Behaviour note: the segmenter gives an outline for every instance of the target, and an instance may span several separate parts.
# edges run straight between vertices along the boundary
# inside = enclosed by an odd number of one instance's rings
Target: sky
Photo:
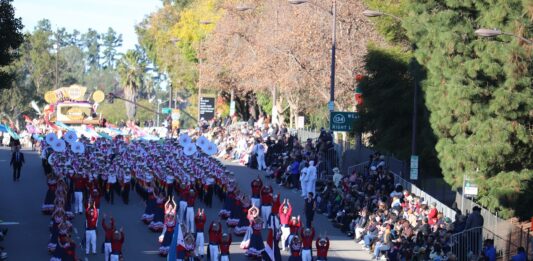
[[[105,33],[109,27],[112,27],[115,31],[123,36],[123,46],[118,50],[123,52],[129,49],[133,49],[138,42],[134,27],[137,23],[141,22],[145,16],[157,10],[163,3],[159,0],[14,0],[13,2],[16,17],[21,17],[25,32],[33,30],[39,20],[46,19],[50,20],[53,29],[60,27],[65,27],[70,33],[75,29],[83,33],[89,28],[93,28],[100,33]]]

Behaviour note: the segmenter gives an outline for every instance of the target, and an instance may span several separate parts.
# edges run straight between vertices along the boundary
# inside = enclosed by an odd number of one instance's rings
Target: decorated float
[[[44,108],[43,114],[44,118],[47,122],[54,123],[60,122],[60,123],[72,125],[98,125],[101,119],[101,115],[96,112],[99,103],[105,99],[105,95],[102,91],[98,90],[94,92],[90,95],[86,95],[87,88],[79,85],[72,85],[69,87],[64,87],[45,93],[45,100],[48,104]]]

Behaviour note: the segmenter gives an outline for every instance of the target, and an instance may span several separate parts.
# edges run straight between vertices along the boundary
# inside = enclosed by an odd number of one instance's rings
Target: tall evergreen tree
[[[82,35],[82,40],[84,44],[85,50],[86,60],[87,66],[89,71],[96,70],[100,68],[100,49],[101,45],[100,40],[100,34],[93,29],[89,28],[87,32]]]
[[[518,0],[496,1],[483,0],[477,1],[450,0],[446,1],[421,1],[411,0],[410,7],[411,12],[404,24],[409,36],[419,47],[415,54],[419,62],[427,68],[428,76],[423,86],[427,106],[431,112],[430,123],[438,139],[436,148],[445,180],[455,187],[461,186],[464,174],[476,181],[480,189],[477,199],[483,205],[492,210],[500,210],[500,215],[506,217],[514,215],[529,217],[533,212],[529,206],[533,203],[533,153],[532,114],[533,110],[532,65],[531,47],[509,36],[502,36],[495,39],[479,39],[474,33],[475,28],[485,27],[494,28],[532,38],[532,2]]]
[[[118,53],[117,48],[122,46],[122,34],[118,34],[110,27],[106,33],[101,35],[103,50],[103,66],[106,68],[114,68],[116,60],[116,57]]]
[[[14,79],[14,75],[7,72],[3,66],[6,66],[13,62],[17,57],[16,49],[23,43],[23,37],[22,30],[23,26],[20,18],[15,18],[15,10],[11,3],[11,0],[0,0],[0,89],[10,87],[10,82]]]

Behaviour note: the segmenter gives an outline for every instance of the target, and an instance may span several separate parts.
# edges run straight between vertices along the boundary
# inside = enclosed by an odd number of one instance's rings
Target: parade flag
[[[5,125],[1,125],[0,123],[0,132],[8,132],[7,127]]]
[[[41,114],[41,112],[36,102],[37,101],[31,101],[31,106],[40,116]]]
[[[57,126],[70,131],[72,128],[71,128],[65,124],[59,121],[55,121],[57,122],[55,123]]]

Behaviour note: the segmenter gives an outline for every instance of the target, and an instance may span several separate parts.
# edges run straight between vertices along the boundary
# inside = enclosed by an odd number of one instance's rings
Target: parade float
[[[86,95],[87,88],[79,85],[72,85],[69,87],[64,87],[45,93],[44,100],[48,103],[44,108],[43,115],[46,121],[54,124],[59,122],[63,124],[74,125],[98,125],[102,116],[96,112],[97,105],[105,99],[105,95],[102,91],[98,90],[92,93],[92,95]]]

